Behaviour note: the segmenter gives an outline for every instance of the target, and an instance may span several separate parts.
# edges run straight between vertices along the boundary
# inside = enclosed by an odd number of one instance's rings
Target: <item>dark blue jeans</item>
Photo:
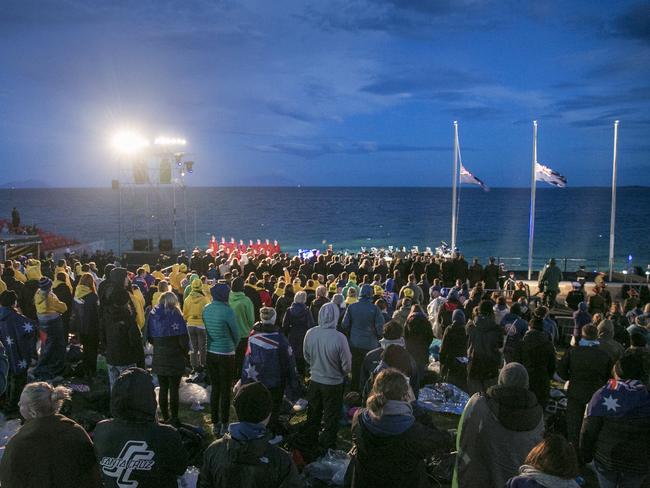
[[[64,336],[63,323],[60,317],[47,321],[39,323],[39,328],[48,334],[45,344],[41,344],[41,348],[39,360],[34,372],[34,376],[40,380],[50,380],[59,375],[64,371],[64,361],[66,349],[66,345]]]
[[[599,482],[600,488],[640,488],[644,481],[646,475],[635,474],[631,473],[607,470],[604,466],[597,461],[594,461],[594,465]]]

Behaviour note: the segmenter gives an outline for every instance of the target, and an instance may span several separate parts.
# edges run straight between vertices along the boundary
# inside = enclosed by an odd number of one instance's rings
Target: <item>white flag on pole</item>
[[[566,177],[546,166],[540,163],[536,163],[536,180],[546,182],[554,186],[563,188],[567,186],[567,181]]]
[[[461,162],[460,171],[460,180],[462,183],[473,184],[480,186],[486,192],[490,191],[489,187],[481,180],[475,176],[464,167]]]

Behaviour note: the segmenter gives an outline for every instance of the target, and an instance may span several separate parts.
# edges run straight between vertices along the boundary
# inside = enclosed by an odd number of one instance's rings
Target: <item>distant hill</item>
[[[7,182],[0,185],[0,189],[29,188],[48,188],[51,186],[41,180],[31,179],[26,180],[14,181]]]

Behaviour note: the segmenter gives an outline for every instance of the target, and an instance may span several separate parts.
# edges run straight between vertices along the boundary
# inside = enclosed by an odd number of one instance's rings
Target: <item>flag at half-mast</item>
[[[460,171],[460,180],[462,183],[475,184],[481,187],[486,192],[490,191],[489,187],[481,180],[475,176],[464,167],[461,162]]]
[[[536,180],[545,182],[550,184],[554,186],[563,188],[567,186],[567,181],[566,177],[546,166],[540,163],[536,163]]]

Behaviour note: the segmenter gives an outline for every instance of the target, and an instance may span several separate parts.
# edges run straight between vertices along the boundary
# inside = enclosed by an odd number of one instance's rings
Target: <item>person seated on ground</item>
[[[595,392],[587,407],[580,437],[580,451],[583,462],[589,462],[593,459],[596,473],[601,487],[623,487],[636,488],[641,487],[650,470],[650,446],[648,442],[650,435],[650,392],[642,382],[646,374],[642,358],[635,355],[626,355],[614,365],[614,379],[608,381],[606,385]]]
[[[26,386],[21,395],[19,405],[25,423],[7,444],[0,465],[0,482],[3,488],[30,488],[53,487],[97,488],[101,486],[98,467],[93,451],[93,443],[83,428],[75,422],[59,413],[64,400],[70,399],[70,390],[61,386],[55,388],[44,382],[36,382]]]
[[[156,416],[157,403],[151,375],[141,368],[131,368],[126,370],[116,379],[111,392],[111,413],[114,418],[99,422],[94,430],[95,456],[101,468],[104,488],[120,488],[127,486],[142,488],[177,488],[177,478],[185,472],[188,462],[188,457],[179,434],[174,427],[159,423]]]
[[[304,485],[290,456],[286,451],[269,443],[270,436],[266,428],[270,418],[272,407],[271,394],[263,384],[256,382],[239,387],[233,402],[239,422],[228,425],[228,432],[220,439],[214,442],[206,449],[198,481],[197,488],[297,488]]]
[[[443,381],[456,385],[464,391],[467,389],[467,372],[466,368],[467,358],[467,345],[466,322],[465,315],[462,309],[458,309],[453,312],[451,325],[445,329],[441,344],[439,357],[440,361],[440,373]]]
[[[296,398],[299,396],[301,387],[292,350],[287,339],[275,324],[276,320],[276,313],[274,309],[269,307],[262,307],[259,312],[260,321],[255,324],[248,339],[248,345],[242,367],[241,385],[260,381],[270,391],[272,400],[272,410],[268,428],[275,434],[281,435],[284,430],[278,422],[278,418],[283,401],[285,390],[288,386],[290,391]]]
[[[513,361],[502,368],[499,374],[497,385],[489,388],[486,393],[477,393],[472,396],[466,406],[459,423],[457,439],[457,455],[452,487],[467,487],[500,488],[504,486],[508,479],[517,475],[519,468],[532,448],[542,439],[544,428],[543,410],[534,394],[530,391],[528,374],[524,366]]]
[[[612,367],[612,363],[607,353],[598,347],[599,343],[597,339],[597,328],[589,323],[582,328],[582,337],[577,346],[567,350],[558,364],[557,372],[561,379],[568,380],[566,419],[567,427],[567,438],[577,449],[585,407],[596,390],[602,386],[609,378]]]
[[[580,488],[576,479],[579,473],[576,453],[571,444],[567,442],[565,438],[558,434],[551,434],[534,447],[527,456],[525,462],[519,469],[519,475],[508,481],[506,488]]]
[[[380,488],[411,487],[416,488],[429,486],[424,460],[435,454],[448,453],[451,448],[451,440],[448,434],[432,426],[426,426],[416,421],[411,404],[414,396],[407,379],[402,372],[390,367],[380,372],[374,381],[371,393],[366,403],[367,407],[357,410],[352,421],[352,433],[353,455],[346,475],[352,488],[373,487]]]
[[[361,393],[361,397],[364,404],[370,393],[375,379],[378,374],[385,369],[390,368],[396,369],[401,372],[409,379],[409,383],[416,399],[418,397],[421,379],[419,369],[415,361],[409,352],[403,346],[396,344],[390,344],[382,351],[379,363],[370,375]]]
[[[628,334],[631,336],[635,333],[638,333],[642,335],[646,338],[646,341],[650,342],[650,329],[648,326],[648,318],[644,315],[640,316],[637,316],[634,321],[627,329]]]

